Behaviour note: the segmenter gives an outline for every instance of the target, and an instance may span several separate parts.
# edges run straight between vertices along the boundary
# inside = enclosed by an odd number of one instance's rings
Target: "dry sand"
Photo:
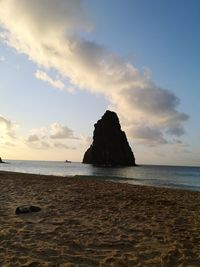
[[[200,192],[166,189],[138,186],[76,178],[67,178],[0,172],[0,266],[27,266],[31,267],[40,266],[122,266],[168,266],[189,267],[200,266]],[[25,204],[30,204],[42,207],[42,212],[20,215],[15,215],[16,207]]]

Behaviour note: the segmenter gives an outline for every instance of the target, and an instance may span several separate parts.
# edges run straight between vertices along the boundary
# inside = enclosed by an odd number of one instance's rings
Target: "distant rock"
[[[21,206],[17,207],[15,213],[18,214],[22,214],[34,212],[38,212],[41,211],[41,208],[36,206],[32,206],[33,205],[29,206]]]
[[[128,143],[125,132],[121,130],[121,128],[117,114],[114,112],[107,110],[103,116],[94,126],[93,142],[89,149],[84,153],[83,163],[87,163],[91,164],[109,166],[136,166],[135,162],[135,158],[133,153]]]
[[[67,160],[66,159],[65,163],[71,163],[71,161]]]
[[[0,163],[5,163],[2,159],[0,156]]]

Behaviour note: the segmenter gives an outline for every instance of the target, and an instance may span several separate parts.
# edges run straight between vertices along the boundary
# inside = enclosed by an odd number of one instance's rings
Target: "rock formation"
[[[2,159],[0,156],[0,163],[5,163]]]
[[[93,142],[89,149],[84,153],[83,163],[88,163],[97,165],[112,166],[132,166],[136,165],[135,162],[135,158],[133,153],[128,143],[125,132],[121,130],[121,128],[117,114],[115,112],[107,111],[103,116],[94,126]]]

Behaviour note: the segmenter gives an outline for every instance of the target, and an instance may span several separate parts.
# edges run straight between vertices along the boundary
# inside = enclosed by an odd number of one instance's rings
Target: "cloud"
[[[59,89],[64,89],[65,86],[63,82],[59,80],[55,80],[50,77],[46,72],[39,70],[37,70],[35,74],[35,77],[40,80],[47,82],[52,86]]]
[[[27,142],[33,142],[47,138],[49,129],[46,127],[40,127],[42,128],[37,128],[31,129],[29,134],[27,138],[26,139]]]
[[[57,142],[55,142],[54,145],[54,147],[62,149],[73,150],[77,149],[76,148],[75,146],[70,146],[63,143]]]
[[[36,134],[30,134],[27,139],[27,142],[35,142],[40,140],[39,136]]]
[[[5,141],[5,145],[9,147],[13,147],[17,146],[13,143],[7,141],[6,143]]]
[[[17,124],[14,122],[6,118],[1,115],[0,116],[0,126],[1,134],[3,134],[11,138],[15,138],[15,131],[17,127]]]
[[[155,127],[155,128],[145,125],[141,125],[131,129],[133,131],[131,132],[134,137],[138,139],[142,142],[144,143],[147,142],[147,144],[150,143],[150,145],[166,144],[168,143],[166,139],[164,137],[162,131]]]
[[[35,77],[39,80],[41,80],[48,83],[52,86],[58,89],[68,91],[66,92],[73,93],[75,91],[75,90],[76,89],[71,86],[65,87],[65,84],[59,79],[54,79],[48,75],[48,73],[44,71],[38,70],[35,73]]]
[[[65,86],[63,82],[57,79],[57,80],[52,79],[46,72],[39,70],[37,70],[35,74],[35,76],[36,78],[47,82],[52,86],[59,89],[64,89]]]
[[[77,137],[75,137],[73,131],[69,128],[66,126],[64,126],[58,123],[53,123],[51,126],[51,131],[50,138],[55,139],[77,139]]]
[[[74,131],[69,128],[66,126],[61,125],[61,124],[56,122],[47,127],[37,128],[31,130],[28,136],[24,140],[26,144],[32,148],[39,149],[47,149],[58,148],[62,149],[75,150],[76,148],[77,147],[73,144],[72,146],[72,142],[76,142],[79,138],[75,136]],[[69,142],[67,144],[59,141],[57,141],[61,139]]]
[[[6,60],[4,56],[2,54],[0,57],[0,62],[4,62]]]
[[[79,89],[101,94],[109,101],[111,108],[119,113],[123,127],[129,129],[129,138],[138,139],[150,144],[163,144],[168,143],[173,136],[180,136],[184,134],[184,122],[188,119],[188,115],[180,112],[177,109],[180,101],[176,95],[169,91],[156,85],[150,78],[149,72],[141,72],[129,62],[113,53],[106,47],[85,39],[79,33],[83,30],[89,31],[92,25],[87,21],[84,8],[81,0],[73,0],[69,1],[61,0],[56,1],[52,0],[37,0],[33,1],[21,0],[0,0],[0,23],[2,28],[1,37],[9,46],[13,47],[20,53],[24,53],[39,66],[46,68],[47,72],[36,71],[36,77],[45,80],[58,88],[63,86],[48,75],[48,70],[54,69],[60,75],[66,78],[73,88],[79,88]],[[52,138],[69,138],[70,134],[69,129],[64,129],[58,125],[53,128]]]
[[[51,148],[51,144],[45,141],[38,140],[37,142],[31,142],[27,143],[31,148],[41,150],[46,150]]]
[[[91,145],[93,140],[91,136],[83,136],[82,134],[81,139],[83,146],[85,146],[87,148]]]
[[[31,130],[29,134],[24,140],[25,144],[32,148],[37,149],[45,149],[45,150],[50,148],[51,146],[51,145],[48,140],[48,134],[47,136],[48,131],[49,130],[44,127],[42,128],[35,128]]]

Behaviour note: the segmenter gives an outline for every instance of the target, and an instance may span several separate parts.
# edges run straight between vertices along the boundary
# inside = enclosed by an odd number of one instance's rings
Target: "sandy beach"
[[[68,178],[4,172],[0,172],[0,266],[27,266],[31,267],[42,266],[57,266],[62,267],[71,266],[138,266],[189,267],[200,266],[200,192],[166,189],[106,182],[80,178]],[[14,210],[21,205],[35,205],[41,208],[40,212],[16,215]]]

